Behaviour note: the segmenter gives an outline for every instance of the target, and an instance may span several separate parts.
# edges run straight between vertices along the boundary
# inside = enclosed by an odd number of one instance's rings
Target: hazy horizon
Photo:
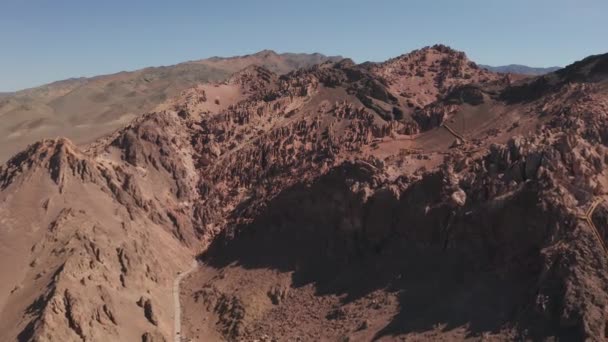
[[[11,92],[70,78],[87,77],[157,66],[169,65],[216,56],[227,57],[250,54],[266,49],[278,52],[318,53],[348,57],[357,62],[385,60],[421,47],[440,43],[465,52],[470,59],[480,64],[496,66],[514,64],[536,67],[564,66],[590,55],[607,52],[602,40],[608,33],[603,16],[608,10],[608,3],[595,0],[574,3],[566,0],[528,2],[521,0],[509,2],[473,0],[463,4],[441,1],[431,3],[420,1],[386,1],[378,5],[359,1],[346,3],[313,1],[295,4],[269,0],[254,3],[234,1],[224,3],[187,1],[166,5],[152,1],[137,1],[126,4],[112,0],[102,3],[84,3],[73,1],[60,1],[49,4],[37,4],[9,1],[0,14],[0,37],[8,48],[0,57],[0,92]]]
[[[140,68],[120,70],[113,71],[106,73],[98,73],[94,74],[69,76],[65,78],[51,80],[47,82],[32,85],[25,88],[21,88],[12,90],[0,90],[0,93],[11,93],[38,87],[56,82],[67,81],[65,80],[84,78],[90,78],[98,76],[109,75],[125,72],[131,72],[147,68],[163,67],[200,60],[212,58],[216,57],[221,58],[239,57],[243,56],[252,55],[266,50],[273,51],[278,54],[290,53],[299,54],[310,54],[319,53],[328,56],[337,56],[335,55],[327,54],[317,51],[306,52],[294,51],[277,51],[270,49],[264,49],[241,55],[223,56],[214,55],[196,59],[182,61],[171,64],[155,65],[144,66]],[[533,68],[542,68],[563,67],[566,65],[537,66],[533,65],[513,63],[498,65],[490,65],[476,61],[474,61],[480,65],[499,66],[523,66]],[[405,51],[402,54],[410,52],[410,51],[429,46],[436,45],[434,44],[431,44],[419,47],[411,50]],[[386,60],[368,61],[358,61],[353,59],[356,63],[373,62],[381,62]],[[352,58],[348,56],[340,56],[346,58]],[[397,55],[386,58],[398,57]],[[443,43],[435,43],[439,45]]]

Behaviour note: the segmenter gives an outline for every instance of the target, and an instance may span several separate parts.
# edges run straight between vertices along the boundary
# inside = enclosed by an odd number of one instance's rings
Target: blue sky
[[[227,56],[251,53],[264,49],[273,49],[280,52],[317,52],[347,56],[358,62],[384,60],[423,46],[443,43],[465,52],[477,63],[496,65],[515,63],[537,66],[565,65],[591,54],[608,52],[608,0],[435,0],[390,1],[288,0],[143,1],[131,0],[78,1],[50,0],[0,0],[0,91],[11,91],[71,77],[88,76],[169,64],[212,56]]]

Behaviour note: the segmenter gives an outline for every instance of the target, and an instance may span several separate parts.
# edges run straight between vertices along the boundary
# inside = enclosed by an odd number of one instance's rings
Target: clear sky
[[[318,52],[349,57],[358,62],[384,60],[423,46],[442,43],[466,52],[471,59],[482,64],[499,65],[515,63],[533,66],[563,66],[591,54],[608,52],[608,0],[386,0],[297,0],[217,0],[213,1],[101,0],[0,0],[0,91],[11,91],[71,77],[97,75],[152,66],[165,65],[212,56],[227,56],[251,53],[264,49],[273,49],[279,52]]]

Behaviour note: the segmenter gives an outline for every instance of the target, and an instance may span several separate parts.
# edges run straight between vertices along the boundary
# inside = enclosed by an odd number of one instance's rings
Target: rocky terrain
[[[0,117],[3,123],[0,127],[0,162],[4,162],[12,155],[23,149],[29,144],[41,139],[63,136],[77,143],[88,143],[119,128],[123,127],[140,114],[154,110],[156,106],[177,95],[182,91],[201,83],[223,81],[235,72],[251,65],[262,66],[276,73],[283,74],[296,69],[310,66],[329,60],[338,61],[341,57],[329,57],[319,54],[300,54],[288,53],[278,54],[268,49],[254,54],[236,57],[224,58],[216,57],[169,66],[156,67],[89,78],[74,78],[12,93],[0,94]]]
[[[606,235],[608,223],[606,164],[608,160],[608,55],[592,56],[556,72],[532,78],[490,72],[469,61],[465,54],[437,44],[381,63],[357,65],[350,60],[330,61],[281,75],[260,66],[247,66],[224,81],[187,89],[115,132],[81,147],[64,138],[38,141],[0,167],[0,340],[36,341],[81,340],[167,341],[174,339],[173,281],[179,278],[182,341],[217,341],[520,340],[603,340],[606,335],[608,292]],[[194,257],[200,266],[190,270]]]

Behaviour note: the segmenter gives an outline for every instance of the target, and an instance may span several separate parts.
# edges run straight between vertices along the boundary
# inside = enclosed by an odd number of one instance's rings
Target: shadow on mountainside
[[[313,283],[318,295],[333,294],[342,296],[344,304],[359,299],[379,289],[399,294],[400,312],[375,337],[422,332],[442,327],[445,331],[465,326],[470,336],[477,336],[485,332],[497,332],[505,328],[528,329],[528,325],[520,326],[537,289],[537,284],[542,265],[540,249],[546,238],[552,222],[550,216],[538,207],[535,189],[532,184],[510,198],[487,204],[478,204],[454,213],[442,200],[440,174],[431,174],[410,186],[399,195],[386,188],[375,191],[366,202],[363,198],[364,191],[351,191],[359,185],[376,183],[373,173],[356,167],[341,167],[309,185],[297,184],[275,197],[251,223],[237,228],[233,238],[223,237],[217,239],[202,257],[208,265],[219,269],[235,263],[247,269],[272,269],[284,272],[293,272],[292,286],[298,287]],[[551,330],[552,322],[535,320],[531,334],[542,336]],[[449,225],[451,214],[455,217]]]

